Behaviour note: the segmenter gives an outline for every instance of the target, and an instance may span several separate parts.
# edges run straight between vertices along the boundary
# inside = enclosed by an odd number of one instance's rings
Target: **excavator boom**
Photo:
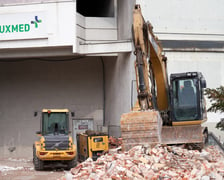
[[[133,16],[133,30],[134,42],[136,58],[136,65],[139,69],[136,69],[136,76],[138,87],[138,97],[140,104],[141,109],[145,110],[146,109],[150,109],[150,106],[147,108],[144,107],[141,102],[145,100],[142,99],[148,99],[144,101],[151,103],[151,107],[152,108],[156,108],[152,106],[156,102],[152,102],[152,94],[149,85],[150,84],[149,79],[149,72],[152,77],[150,78],[154,80],[157,86],[157,105],[159,110],[168,110],[168,83],[166,67],[166,57],[162,55],[162,48],[159,43],[156,36],[154,35],[152,26],[149,22],[145,22],[142,16],[140,5],[135,5]],[[153,82],[150,83],[153,84]]]

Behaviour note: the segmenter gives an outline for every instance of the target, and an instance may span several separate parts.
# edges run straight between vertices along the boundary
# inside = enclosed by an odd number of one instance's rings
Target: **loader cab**
[[[203,76],[200,72],[186,72],[188,73],[171,74],[170,79],[170,99],[172,123],[174,125],[181,125],[185,124],[187,125],[194,124],[198,124],[202,123],[202,121],[206,119],[206,110],[204,96],[203,89],[206,88],[206,82]]]
[[[61,134],[68,135],[69,133],[69,114],[68,110],[61,110],[63,111],[55,110],[43,110],[42,113],[42,124],[41,122],[42,128],[41,126],[42,135],[63,135]]]
[[[44,109],[42,110],[41,127],[41,133],[44,138],[45,145],[45,149],[48,150],[56,150],[56,149],[60,150],[64,150],[68,149],[69,145],[69,113],[68,109]]]
[[[64,167],[65,165],[67,170],[75,166],[76,162],[76,147],[73,143],[73,139],[70,135],[69,128],[69,109],[44,109],[42,110],[40,131],[37,132],[38,136],[39,136],[38,140],[34,142],[33,149],[33,161],[35,170],[44,170],[45,165],[50,166],[54,165],[57,166],[61,166]],[[37,116],[37,113],[33,114]]]

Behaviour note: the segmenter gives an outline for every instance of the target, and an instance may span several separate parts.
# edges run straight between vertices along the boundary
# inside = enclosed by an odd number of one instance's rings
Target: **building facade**
[[[132,21],[132,11],[136,0],[111,0],[107,1],[101,0],[96,1],[86,0],[0,0],[0,102],[0,157],[9,156],[32,157],[32,145],[36,138],[35,132],[40,129],[40,115],[36,117],[32,116],[36,110],[40,112],[43,108],[67,108],[75,113],[75,117],[71,117],[70,128],[75,137],[75,125],[77,121],[82,122],[91,121],[95,130],[107,129],[110,135],[120,137],[120,115],[130,110],[136,99],[134,61],[131,27]],[[191,71],[202,71],[207,81],[207,86],[212,88],[224,84],[223,74],[224,42],[223,4],[222,0],[208,1],[182,1],[142,0],[136,3],[141,4],[142,9],[145,20],[149,20],[154,27],[154,31],[160,40],[168,58],[168,73]],[[221,118],[215,114],[208,114],[210,120]],[[9,151],[14,147],[14,152]]]
[[[1,124],[0,129],[0,152],[1,156],[10,156],[31,157],[32,153],[32,145],[36,138],[36,133],[40,128],[40,114],[36,117],[33,115],[35,111],[40,111],[44,108],[67,108],[71,111],[75,112],[75,116],[71,117],[70,128],[74,135],[76,130],[74,126],[78,120],[80,122],[92,121],[94,130],[99,130],[106,126],[109,133],[116,136],[120,136],[119,125],[120,115],[124,112],[130,111],[131,103],[131,84],[133,77],[133,62],[134,60],[132,52],[131,32],[132,10],[135,1],[125,0],[119,1],[115,0],[95,2],[88,0],[20,0],[6,1],[2,0],[0,4],[0,80],[1,87],[0,94],[0,120]],[[12,153],[9,149],[15,149]]]

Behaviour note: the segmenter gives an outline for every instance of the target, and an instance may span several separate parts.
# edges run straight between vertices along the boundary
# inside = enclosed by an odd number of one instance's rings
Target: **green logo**
[[[36,29],[37,27],[38,29],[38,23],[41,23],[43,21],[39,19],[38,20],[38,16],[35,16],[35,21],[31,21],[31,24],[34,24]]]

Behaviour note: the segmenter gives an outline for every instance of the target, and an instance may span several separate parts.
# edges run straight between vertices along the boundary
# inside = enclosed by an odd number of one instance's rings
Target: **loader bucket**
[[[186,126],[186,125],[184,126],[163,126],[162,129],[162,144],[188,144],[203,143],[203,135],[202,130],[204,129],[200,126],[202,125],[190,125]]]
[[[122,147],[122,151],[126,151],[137,145],[153,145],[160,144],[161,140],[162,120],[158,111],[149,110],[147,111],[133,111],[128,113],[122,114],[121,119],[121,127]]]

